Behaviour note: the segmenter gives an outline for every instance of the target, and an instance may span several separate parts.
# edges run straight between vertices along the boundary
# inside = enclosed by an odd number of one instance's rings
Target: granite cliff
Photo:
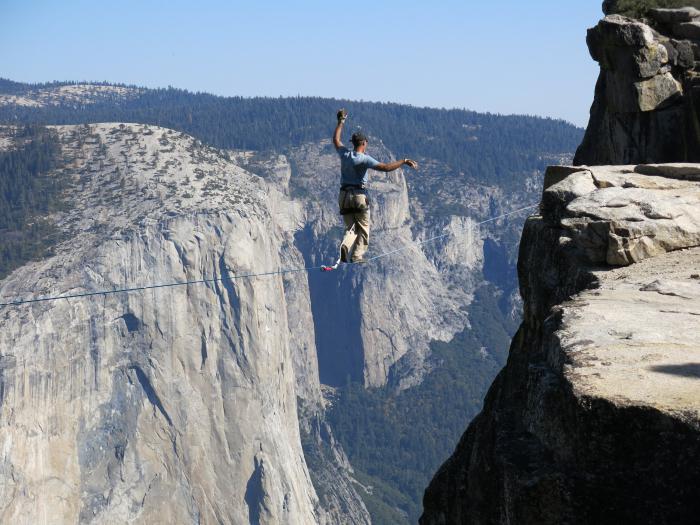
[[[467,309],[484,264],[484,238],[500,243],[514,234],[514,222],[477,226],[475,218],[528,205],[540,177],[534,173],[524,181],[522,194],[510,193],[495,185],[472,186],[454,192],[453,181],[442,165],[428,162],[411,180],[408,173],[373,174],[371,187],[373,201],[372,248],[374,254],[402,250],[396,256],[377,260],[370,273],[346,272],[330,283],[327,275],[313,273],[309,276],[310,298],[316,326],[315,335],[322,383],[332,386],[344,385],[349,377],[373,388],[389,383],[404,389],[417,383],[425,372],[424,362],[431,341],[448,341],[469,323]],[[308,265],[320,265],[334,257],[340,237],[336,199],[337,157],[329,140],[305,145],[284,155],[249,152],[231,152],[236,162],[261,176],[283,194],[303,203],[303,226],[295,234],[295,241]],[[439,214],[430,208],[435,205],[427,196],[439,200],[446,207],[453,203],[469,207],[470,218],[459,214]],[[375,139],[371,153],[380,159],[393,159],[393,154]],[[442,242],[416,246],[415,241],[447,233]],[[440,180],[431,194],[421,187],[428,181]],[[510,304],[517,301],[516,297],[509,297]],[[401,304],[400,315],[395,309]]]
[[[62,147],[63,167],[52,175],[68,180],[67,209],[49,217],[63,234],[51,257],[21,266],[0,284],[0,293],[5,300],[180,281],[215,280],[134,293],[6,307],[0,313],[2,456],[3,487],[0,496],[0,521],[16,523],[305,523],[369,522],[367,511],[348,480],[349,467],[327,432],[322,436],[316,422],[322,407],[312,323],[297,333],[295,324],[310,319],[307,280],[299,274],[249,280],[230,279],[230,274],[253,272],[261,267],[304,266],[303,256],[293,247],[294,225],[300,222],[300,207],[230,160],[228,155],[168,129],[137,125],[107,124],[53,128]],[[332,469],[336,476],[321,505],[309,473],[302,444],[302,431],[314,437],[310,444],[327,451],[317,469]],[[14,147],[10,129],[5,129],[4,147]]]
[[[601,65],[586,133],[574,159],[574,164],[625,164],[659,162],[700,162],[700,10],[689,7],[682,9],[651,9],[648,20],[641,21],[614,14],[606,16],[594,27],[588,30],[587,41],[591,56]]]
[[[402,248],[410,255],[372,264],[372,272],[353,267],[333,275],[296,273],[246,280],[232,279],[230,275],[327,263],[333,257],[340,230],[335,202],[337,158],[329,142],[311,143],[283,154],[213,149],[182,133],[155,126],[117,123],[50,127],[60,143],[61,164],[51,175],[66,184],[64,206],[47,217],[61,235],[50,257],[22,265],[0,282],[1,302],[161,283],[208,280],[191,285],[6,307],[0,311],[0,368],[2,467],[6,481],[0,494],[1,521],[74,523],[79,522],[369,523],[370,517],[358,493],[366,489],[353,479],[353,469],[324,418],[325,394],[349,377],[371,387],[390,383],[400,390],[417,384],[428,370],[425,361],[432,340],[448,341],[469,323],[468,307],[484,262],[483,238],[495,244],[513,234],[515,222],[475,226],[475,219],[457,215],[434,216],[432,195],[408,190],[413,183],[401,171],[374,180],[373,253]],[[472,214],[488,216],[529,202],[494,185],[453,192],[449,173],[433,184],[442,203],[470,204]],[[4,127],[0,145],[5,151],[21,145],[14,128]],[[445,167],[428,161],[421,181],[435,179]],[[439,243],[417,248],[414,240],[448,232]],[[380,158],[393,158],[380,143],[372,151]],[[531,191],[539,180],[535,172],[526,182]],[[51,103],[53,94],[41,91],[41,103]],[[513,295],[504,302],[518,304]]]
[[[699,156],[695,42],[678,33],[697,26],[696,12],[691,9],[653,11],[654,27],[617,15],[608,16],[589,32],[588,44],[601,69],[588,129],[574,161],[585,165],[551,167],[546,172],[539,212],[526,221],[521,238],[518,269],[524,319],[512,342],[508,362],[487,393],[482,411],[469,426],[452,456],[444,463],[425,492],[422,524],[695,523],[700,507],[698,502],[700,439],[700,164],[688,162]]]

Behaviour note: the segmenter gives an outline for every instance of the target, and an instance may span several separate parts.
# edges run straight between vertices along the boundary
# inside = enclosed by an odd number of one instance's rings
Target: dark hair
[[[362,142],[367,142],[367,137],[361,132],[354,132],[351,138],[351,141],[354,146],[354,147],[358,147]]]

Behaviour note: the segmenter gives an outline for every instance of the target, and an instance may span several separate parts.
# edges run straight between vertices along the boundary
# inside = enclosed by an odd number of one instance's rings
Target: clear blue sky
[[[103,80],[153,87],[171,86],[223,95],[264,96],[309,95],[363,100],[400,102],[421,106],[466,108],[479,111],[530,114],[563,118],[585,127],[598,69],[584,45],[586,30],[602,16],[599,0],[503,0],[499,2],[436,0],[430,2],[374,1],[334,2],[330,0],[283,2],[279,1],[75,0],[0,0],[0,76],[19,81],[38,82],[57,80]]]

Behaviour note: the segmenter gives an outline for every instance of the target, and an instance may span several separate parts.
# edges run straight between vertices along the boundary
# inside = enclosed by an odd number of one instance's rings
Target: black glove
[[[341,123],[345,121],[348,116],[348,114],[346,110],[344,109],[340,109],[337,113],[337,117],[338,123]]]

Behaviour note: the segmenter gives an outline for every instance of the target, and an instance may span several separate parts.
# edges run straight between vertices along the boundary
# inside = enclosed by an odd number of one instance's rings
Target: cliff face
[[[229,279],[226,273],[241,274],[327,263],[334,257],[341,230],[336,204],[337,157],[328,140],[289,150],[286,154],[215,150],[173,130],[130,123],[54,127],[62,148],[62,168],[51,175],[67,181],[66,209],[49,217],[62,238],[48,259],[23,265],[0,283],[2,301],[180,281],[215,280],[186,286],[8,307],[0,310],[0,438],[5,450],[0,467],[9,481],[0,492],[1,521],[107,522],[368,523],[369,515],[357,492],[350,464],[325,421],[322,384],[344,384],[348,377],[374,387],[389,382],[402,389],[421,381],[431,340],[448,340],[469,324],[468,306],[485,262],[482,237],[494,244],[514,233],[512,223],[481,231],[472,218],[436,214],[437,204],[415,190],[401,171],[373,178],[372,254],[405,248],[401,255],[381,260],[368,271],[350,266],[332,274],[296,273],[245,280]],[[426,163],[420,181],[432,180],[442,204],[470,206],[470,213],[488,216],[532,202],[487,186],[452,193],[450,177],[440,177],[443,166]],[[416,248],[415,240],[449,232],[440,242]],[[18,146],[4,127],[0,132],[0,148]],[[371,152],[381,159],[391,158],[392,154],[378,143]],[[528,188],[536,188],[538,177],[532,173]]]
[[[370,256],[401,249],[395,256],[377,260],[368,273],[351,269],[331,275],[312,273],[309,277],[310,302],[315,324],[315,339],[322,383],[333,386],[344,385],[349,378],[372,387],[382,386],[389,381],[402,388],[418,383],[425,372],[425,358],[432,340],[448,341],[469,323],[467,310],[484,264],[483,239],[488,237],[497,242],[504,233],[477,226],[473,218],[436,214],[420,197],[425,191],[422,183],[440,178],[442,166],[429,165],[421,168],[415,188],[409,189],[408,173],[398,171],[388,174],[373,173],[371,178],[372,218]],[[281,193],[300,203],[304,226],[295,234],[295,241],[308,265],[326,264],[336,256],[341,232],[337,207],[337,155],[329,140],[291,150],[285,155],[248,152],[233,152],[236,163],[262,176]],[[470,213],[488,215],[494,206],[496,210],[516,208],[529,203],[527,194],[518,197],[506,194],[497,186],[483,186],[441,196],[445,205],[451,200],[470,207]],[[383,160],[392,158],[392,154],[378,141],[372,141],[371,155]],[[415,241],[448,232],[440,242],[417,246]],[[533,174],[532,187],[538,183]]]
[[[647,23],[616,15],[607,16],[588,32],[587,41],[591,55],[601,66],[585,137],[574,158],[574,164],[581,165],[631,164],[655,162],[700,162],[700,10],[692,8],[678,9],[652,9]]]
[[[700,164],[553,169],[547,173],[540,214],[529,218],[522,234],[518,274],[524,303],[524,321],[513,340],[508,363],[489,390],[482,413],[472,422],[452,457],[439,470],[425,494],[422,524],[464,523],[690,523],[697,519],[700,447],[700,278]]]
[[[70,212],[58,212],[52,218],[66,240],[57,246],[53,257],[18,268],[0,286],[1,297],[13,299],[209,278],[219,281],[78,300],[64,300],[4,308],[0,314],[1,426],[3,489],[0,493],[0,521],[10,523],[198,523],[332,523],[341,518],[331,506],[323,507],[312,484],[301,443],[300,423],[321,412],[321,398],[312,324],[297,332],[295,325],[310,317],[306,277],[300,274],[231,281],[227,273],[247,273],[289,265],[303,266],[303,257],[293,246],[293,225],[300,221],[300,208],[219,152],[176,132],[147,126],[106,124],[55,128],[62,144],[65,166],[59,175],[70,181]],[[368,523],[367,510],[351,488],[326,497],[326,503],[342,499],[342,518],[353,523]],[[335,469],[339,488],[348,483],[347,466],[340,463],[342,452],[323,459],[322,467]],[[298,401],[310,415],[297,413]]]

